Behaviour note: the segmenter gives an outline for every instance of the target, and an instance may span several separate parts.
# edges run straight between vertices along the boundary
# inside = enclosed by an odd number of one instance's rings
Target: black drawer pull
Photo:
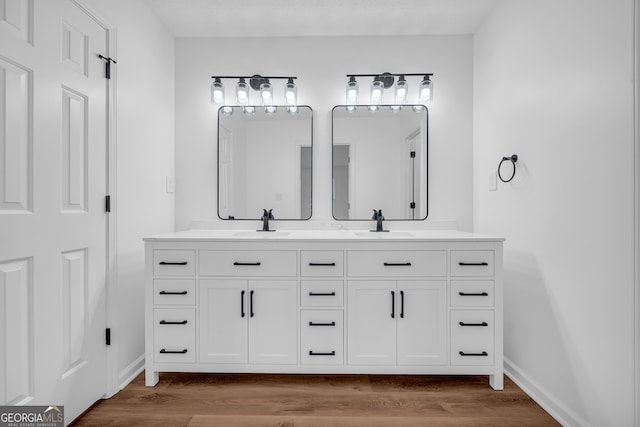
[[[254,290],[251,290],[250,293],[250,299],[249,303],[250,309],[250,317],[254,317],[254,311],[253,300]]]
[[[488,294],[487,292],[475,293],[471,293],[459,292],[459,295],[462,296],[488,296]]]
[[[319,323],[309,322],[309,326],[334,326],[336,325],[335,321],[333,321],[329,323]]]
[[[159,265],[179,265],[183,266],[188,264],[188,262],[186,261],[174,262],[166,261],[163,261],[159,262]]]
[[[392,307],[391,314],[391,318],[395,318],[395,291],[391,291],[391,309]]]
[[[465,326],[479,326],[484,327],[488,326],[488,324],[487,322],[475,323],[471,323],[459,322],[459,325],[464,327]]]
[[[188,291],[160,291],[159,294],[162,295],[187,295]]]
[[[319,352],[309,351],[309,356],[335,356],[336,354],[336,352],[335,351],[327,352]]]
[[[159,323],[159,324],[164,325],[185,325],[189,322],[187,320],[179,321],[171,321],[161,320]]]
[[[261,262],[234,262],[233,265],[236,266],[260,266],[261,264]]]
[[[462,266],[488,266],[488,263],[486,262],[473,263],[459,262],[459,265]]]
[[[460,351],[459,354],[461,356],[481,356],[485,357],[489,355],[488,354],[486,351],[484,351],[480,353],[466,353],[462,351]]]
[[[335,296],[336,294],[336,292],[323,293],[319,293],[309,292],[309,296]]]
[[[410,266],[413,265],[409,262],[403,263],[393,263],[383,262],[384,266]]]
[[[160,350],[160,354],[186,354],[188,350],[186,349],[174,351],[170,350],[162,349]]]
[[[245,316],[244,304],[245,290],[242,290],[241,293],[241,317],[244,318]]]
[[[317,263],[309,262],[309,266],[336,266],[336,264],[335,262],[327,263]]]

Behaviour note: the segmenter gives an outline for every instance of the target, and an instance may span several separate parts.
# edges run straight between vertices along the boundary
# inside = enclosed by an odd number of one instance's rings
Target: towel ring
[[[516,169],[516,165],[514,164],[518,161],[518,156],[515,154],[511,155],[513,156],[507,157],[503,157],[499,164],[498,169],[498,176],[502,182],[508,183],[509,182],[515,177]],[[513,171],[511,177],[505,180],[502,176],[501,173],[501,168],[502,164],[506,161],[511,161],[513,167]]]

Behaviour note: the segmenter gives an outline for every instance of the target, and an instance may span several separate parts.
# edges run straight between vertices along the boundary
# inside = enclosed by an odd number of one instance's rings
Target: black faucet
[[[374,215],[373,213],[372,219],[377,221],[376,226],[376,230],[371,230],[369,231],[376,232],[385,232],[389,230],[383,230],[383,225],[382,221],[384,220],[384,216],[382,214],[382,210],[377,210],[373,209]]]
[[[263,215],[260,219],[263,221],[263,225],[262,230],[256,230],[259,231],[265,231],[267,232],[272,231],[276,231],[274,230],[270,230],[269,227],[269,221],[270,219],[274,219],[274,217],[272,213],[272,209],[266,210],[268,209],[263,209]]]

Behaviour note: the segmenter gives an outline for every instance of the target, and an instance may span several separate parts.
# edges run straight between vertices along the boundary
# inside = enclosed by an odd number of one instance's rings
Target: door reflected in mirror
[[[380,106],[374,112],[365,105],[349,106],[341,105],[333,108],[332,114],[333,136],[333,201],[332,205],[333,217],[337,220],[371,220],[373,210],[381,209],[385,220],[425,220],[428,214],[428,109],[420,105],[404,105],[400,107]]]
[[[264,209],[272,209],[274,220],[302,220],[311,218],[312,206],[312,109],[307,106],[299,106],[296,114],[290,114],[285,106],[275,106],[275,112],[267,113],[263,107],[255,106],[251,114],[247,114],[247,107],[234,107],[221,107],[218,114],[218,216],[222,219],[248,219],[255,220],[261,217]]]

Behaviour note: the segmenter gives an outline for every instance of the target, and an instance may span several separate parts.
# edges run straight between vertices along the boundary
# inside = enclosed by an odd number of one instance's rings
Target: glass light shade
[[[262,99],[262,104],[266,106],[274,105],[273,104],[273,87],[268,81],[263,83],[260,86],[260,91]]]
[[[378,80],[374,80],[371,84],[370,104],[375,105],[381,104],[383,101],[384,83]]]
[[[212,83],[211,90],[211,102],[216,105],[224,105],[224,87],[219,78],[215,78],[214,82]]]
[[[408,87],[407,81],[405,80],[404,76],[400,76],[399,80],[396,82],[395,89],[395,103],[399,105],[406,104],[407,101]]]
[[[432,102],[433,96],[433,82],[429,78],[429,76],[425,76],[425,77],[420,84],[419,91],[419,103],[424,105],[428,105]]]
[[[239,82],[236,85],[236,96],[238,105],[245,106],[249,104],[249,85],[246,83],[244,78],[240,78]]]
[[[287,83],[285,84],[284,89],[285,101],[285,105],[292,106],[297,105],[297,89],[296,85],[293,81],[293,79],[289,79]]]
[[[346,86],[346,105],[355,105],[358,103],[358,99],[359,85],[355,78],[356,77],[351,77]]]

